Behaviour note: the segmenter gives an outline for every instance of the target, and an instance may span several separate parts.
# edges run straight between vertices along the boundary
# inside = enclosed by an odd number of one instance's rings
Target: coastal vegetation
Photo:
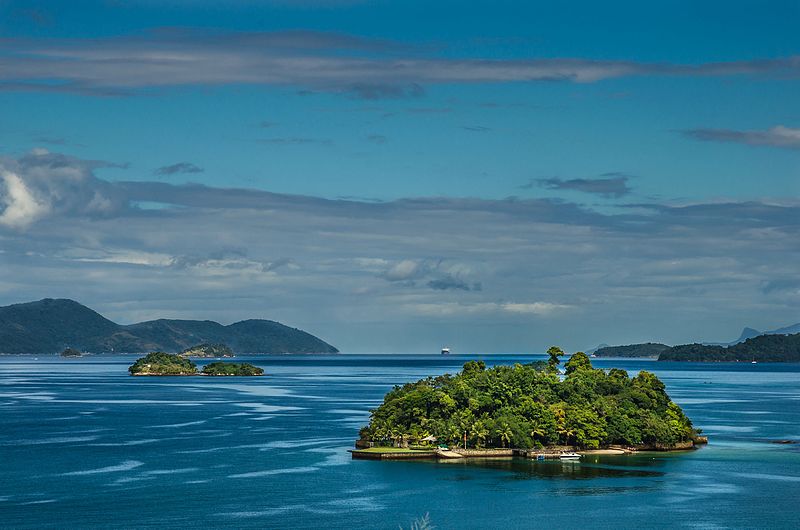
[[[800,333],[789,335],[761,335],[727,347],[715,345],[692,344],[676,346],[666,350],[659,355],[658,361],[735,362],[750,362],[754,361],[765,362],[800,362]]]
[[[61,357],[72,358],[81,357],[83,354],[78,350],[74,348],[68,347],[62,351],[60,355]]]
[[[493,447],[538,448],[557,445],[594,449],[614,444],[667,449],[691,442],[698,434],[679,406],[670,400],[663,384],[654,374],[644,371],[631,378],[624,370],[612,369],[608,371],[593,368],[589,357],[582,352],[574,353],[566,363],[563,378],[559,371],[561,349],[555,347],[548,349],[549,361],[487,368],[483,361],[468,361],[459,374],[430,377],[392,389],[378,408],[372,411],[370,423],[360,430],[361,439],[377,445],[401,445],[435,439],[439,442],[477,448]]]
[[[187,358],[180,355],[161,352],[153,352],[137,360],[129,369],[130,375],[153,376],[191,375],[228,376],[263,376],[263,369],[248,363],[214,362],[205,366],[202,371],[198,372],[196,364]]]
[[[626,357],[657,358],[662,352],[670,348],[668,345],[648,342],[648,343],[626,345],[620,346],[607,346],[599,348],[593,353],[597,357]]]
[[[234,357],[235,355],[233,351],[225,344],[215,344],[203,343],[183,350],[179,355],[186,357],[214,358],[221,357]]]
[[[214,362],[213,362],[203,367],[202,373],[206,375],[221,376],[260,376],[264,374],[264,370],[249,363]]]
[[[197,373],[197,369],[195,363],[185,358],[178,355],[161,352],[152,352],[134,362],[129,368],[130,375],[193,375]]]

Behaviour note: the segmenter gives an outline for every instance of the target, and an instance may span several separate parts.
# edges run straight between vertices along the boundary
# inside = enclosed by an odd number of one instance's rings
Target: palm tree
[[[476,447],[482,447],[484,439],[490,434],[481,420],[477,420],[473,425],[472,430],[473,434],[477,440],[476,443]]]
[[[546,431],[540,426],[536,426],[531,429],[530,436],[534,439],[532,440],[537,441],[537,437],[541,443],[546,435]]]
[[[510,443],[511,437],[513,436],[513,432],[510,427],[507,423],[502,423],[500,427],[497,429],[497,433],[501,441],[502,447],[505,448],[507,443]]]

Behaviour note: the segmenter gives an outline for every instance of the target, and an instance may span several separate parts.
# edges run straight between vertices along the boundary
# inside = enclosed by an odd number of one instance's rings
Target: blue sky
[[[797,255],[797,208],[800,191],[800,6],[795,2],[536,3],[532,2],[246,1],[0,2],[0,154],[5,172],[0,190],[0,259],[10,272],[0,284],[0,304],[54,295],[74,297],[126,322],[165,315],[226,321],[255,316],[288,320],[349,351],[427,351],[446,341],[463,350],[534,350],[562,340],[568,347],[649,339],[677,342],[734,336],[743,325],[771,328],[800,320],[800,284],[790,264]],[[175,281],[197,286],[193,294],[218,310],[198,310]],[[703,325],[679,309],[702,297]],[[271,208],[254,207],[234,190],[248,190]],[[136,298],[119,285],[126,278],[135,285]],[[85,282],[64,281],[73,272],[87,277]],[[205,236],[192,229],[209,222]]]

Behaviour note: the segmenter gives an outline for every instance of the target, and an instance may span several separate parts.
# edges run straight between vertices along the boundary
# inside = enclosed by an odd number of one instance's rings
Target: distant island
[[[662,361],[722,362],[800,362],[800,333],[789,335],[761,335],[727,347],[714,345],[690,344],[671,347],[660,354],[657,360]]]
[[[658,343],[649,343],[615,346],[606,346],[598,348],[593,354],[597,357],[616,357],[627,358],[631,357],[648,358],[657,358],[661,352],[670,348],[670,346]]]
[[[270,320],[246,320],[225,326],[212,321],[178,320],[161,319],[128,325],[119,325],[77,302],[66,299],[45,299],[39,301],[0,307],[0,353],[13,354],[54,354],[68,347],[87,353],[138,353],[151,351],[180,352],[199,344],[226,344],[234,351],[242,353],[339,353],[335,347],[308,333]]]
[[[203,367],[202,372],[204,375],[223,376],[260,376],[264,374],[264,370],[249,363],[213,362]]]
[[[83,356],[82,352],[76,349],[68,347],[62,351],[60,355],[61,357],[70,358],[82,357]]]
[[[705,441],[680,408],[667,394],[664,385],[654,374],[643,371],[631,379],[624,370],[612,369],[608,372],[593,368],[589,357],[583,352],[574,353],[565,364],[565,378],[561,381],[558,368],[563,351],[553,346],[548,352],[550,361],[487,368],[482,361],[468,361],[459,374],[433,377],[396,387],[386,395],[382,404],[372,412],[369,424],[360,430],[361,439],[356,445],[367,452],[381,452],[374,447],[422,447],[436,443],[456,447],[482,449],[493,448],[542,449],[562,448],[595,450],[617,446],[629,449],[669,450],[690,448]]]
[[[263,369],[248,363],[215,362],[205,366],[202,371],[198,372],[196,364],[183,356],[161,352],[152,352],[136,361],[128,369],[130,374],[136,376],[188,376],[197,375],[220,376],[260,376],[264,374]]]
[[[234,353],[226,344],[206,344],[208,343],[194,346],[184,350],[178,354],[184,357],[215,358],[221,357],[226,358],[236,357]]]

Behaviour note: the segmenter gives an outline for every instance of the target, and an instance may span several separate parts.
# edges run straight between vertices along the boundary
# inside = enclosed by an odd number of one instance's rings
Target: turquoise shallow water
[[[398,528],[427,513],[437,528],[797,528],[800,521],[800,445],[774,445],[769,440],[800,439],[800,364],[739,365],[664,363],[629,360],[595,360],[595,366],[653,370],[666,384],[670,395],[711,438],[710,446],[691,453],[593,457],[577,463],[496,460],[462,463],[353,461],[347,452],[369,413],[393,385],[460,368],[467,356],[265,356],[251,359],[271,375],[263,378],[132,378],[125,372],[133,357],[90,357],[72,361],[49,357],[0,357],[0,528],[230,527],[235,528]],[[542,356],[484,356],[488,364],[526,362]]]

